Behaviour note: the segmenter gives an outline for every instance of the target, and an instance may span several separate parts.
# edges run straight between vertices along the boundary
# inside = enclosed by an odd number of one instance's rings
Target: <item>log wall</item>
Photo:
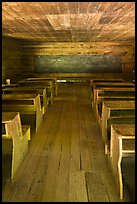
[[[21,58],[22,58],[21,50],[20,41],[12,38],[4,37],[2,39],[2,83],[5,83],[5,81],[8,77],[9,78],[11,79],[11,83],[18,81],[21,76],[21,75],[24,71],[23,67],[22,66],[22,62]]]
[[[121,57],[122,63],[122,69],[123,75],[119,74],[128,80],[133,78],[134,62],[134,43],[122,42],[81,42],[70,43],[72,42],[66,43],[65,42],[59,43],[53,43],[35,42],[18,40],[11,38],[3,37],[2,44],[2,82],[5,82],[5,78],[10,78],[12,82],[16,82],[22,78],[25,72],[34,72],[34,57],[40,55],[96,55],[117,55]],[[73,73],[68,76],[90,76],[96,74]],[[112,73],[112,77],[110,73],[107,75],[112,78],[114,74],[115,75],[120,75]],[[59,74],[52,74],[60,77],[65,74]],[[69,74],[64,75],[66,76]]]

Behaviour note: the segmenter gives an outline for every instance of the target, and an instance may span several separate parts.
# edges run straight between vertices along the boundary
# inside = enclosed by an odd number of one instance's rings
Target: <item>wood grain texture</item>
[[[6,2],[2,2],[2,20],[3,34],[7,36],[12,37],[23,39],[32,40],[51,42],[76,42],[105,41],[133,41],[135,37],[135,2],[32,2],[11,2],[13,3]]]

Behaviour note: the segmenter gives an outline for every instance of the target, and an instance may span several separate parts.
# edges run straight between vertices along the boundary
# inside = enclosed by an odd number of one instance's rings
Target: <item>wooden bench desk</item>
[[[28,151],[28,141],[30,134],[30,127],[28,126],[22,127],[21,123],[20,114],[21,113],[15,112],[2,112],[2,164],[3,170],[2,175],[3,173],[3,179],[5,179],[8,175],[9,177],[12,181],[18,168],[26,155]]]
[[[94,88],[93,95],[93,107],[97,102],[99,94],[100,95],[106,95],[106,96],[111,94],[112,96],[117,94],[117,96],[119,95],[120,97],[123,93],[124,94],[131,96],[131,95],[134,96],[135,96],[135,87],[123,87],[125,86],[121,87],[117,86],[118,87],[111,87],[107,86],[109,87],[98,87]]]
[[[90,98],[94,98],[94,90],[95,92],[97,88],[111,87],[115,87],[113,88],[118,87],[122,87],[127,88],[131,87],[134,88],[135,86],[135,84],[133,83],[119,82],[96,82],[92,83],[91,87],[91,91],[92,97]]]
[[[41,77],[33,77],[35,78],[30,77],[32,78],[27,78],[24,80],[31,81],[53,81],[54,95],[55,96],[57,96],[58,88],[57,82],[57,78]]]
[[[135,84],[130,82],[122,82],[124,81],[118,82],[113,82],[107,81],[109,82],[94,82],[92,83],[92,87],[93,89],[97,87],[118,87],[116,86],[120,87],[124,87],[122,86],[127,87],[135,87]]]
[[[120,101],[120,97],[123,101],[124,100],[127,98],[127,100],[131,100],[135,98],[135,88],[129,87],[130,88],[124,87],[99,87],[94,89],[95,94],[94,95],[94,100],[92,102],[92,106],[95,107],[96,113],[98,117],[99,112],[98,111],[98,107],[99,107],[101,111],[102,105],[102,100],[108,99],[113,100],[114,97],[114,101],[115,100],[119,99]]]
[[[30,94],[34,93],[36,94],[40,94],[41,103],[41,107],[43,114],[45,114],[47,110],[48,104],[48,99],[46,93],[46,89],[44,86],[43,88],[39,86],[31,87],[27,86],[29,87],[24,86],[26,87],[20,86],[16,86],[18,87],[4,88],[2,89],[2,93],[5,94],[25,94],[30,93]]]
[[[101,128],[102,123],[101,125],[102,121],[102,102],[105,101],[103,102],[110,101],[117,101],[115,102],[120,101],[135,101],[135,96],[126,96],[126,93],[125,95],[117,96],[118,95],[113,96],[109,95],[111,96],[103,96],[103,95],[98,97],[98,101],[96,105],[95,104],[96,115],[100,126]]]
[[[45,75],[47,74],[39,73],[28,73],[24,74],[25,81],[26,80],[34,80],[32,79],[36,80],[34,79],[39,80],[39,79],[42,80],[49,80],[53,81],[53,85],[55,90],[55,94],[54,92],[55,96],[57,96],[58,89],[57,78],[55,77]]]
[[[43,119],[43,114],[41,108],[40,95],[38,94],[2,94],[2,111],[16,111],[20,112],[22,123],[22,124],[26,125],[29,124],[31,128],[32,135],[35,129],[36,133]]]
[[[37,87],[38,86],[43,87],[47,89],[47,92],[46,92],[49,99],[49,101],[52,105],[53,101],[54,93],[53,85],[53,82],[51,81],[41,81],[43,80],[39,81],[31,81],[23,80],[18,82],[19,86],[23,86],[24,87],[25,86],[26,87],[30,86],[28,87]]]
[[[110,129],[110,124],[113,123],[135,123],[135,101],[103,101],[102,108],[102,136],[105,146],[105,154],[108,154],[108,152],[110,145],[110,135],[108,134]]]
[[[111,125],[111,141],[110,152],[112,169],[116,183],[118,187],[120,194],[120,198],[123,199],[124,188],[124,184],[126,186],[127,184],[128,189],[132,195],[134,200],[135,194],[135,124],[118,124],[116,125]]]

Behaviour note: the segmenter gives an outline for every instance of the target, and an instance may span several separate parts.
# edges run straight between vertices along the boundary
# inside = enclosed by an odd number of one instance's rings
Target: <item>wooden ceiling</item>
[[[124,41],[128,41],[133,42],[135,38],[135,2],[2,2],[2,32],[4,36],[14,37],[16,38],[28,40],[50,42],[99,42]]]

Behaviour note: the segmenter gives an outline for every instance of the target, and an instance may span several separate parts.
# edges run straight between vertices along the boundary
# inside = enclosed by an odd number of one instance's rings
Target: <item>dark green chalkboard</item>
[[[34,61],[34,71],[39,73],[43,72],[44,73],[111,73],[116,72],[114,73],[121,72],[122,72],[122,66],[121,59],[119,56],[111,55],[44,55],[40,56],[35,56]]]

